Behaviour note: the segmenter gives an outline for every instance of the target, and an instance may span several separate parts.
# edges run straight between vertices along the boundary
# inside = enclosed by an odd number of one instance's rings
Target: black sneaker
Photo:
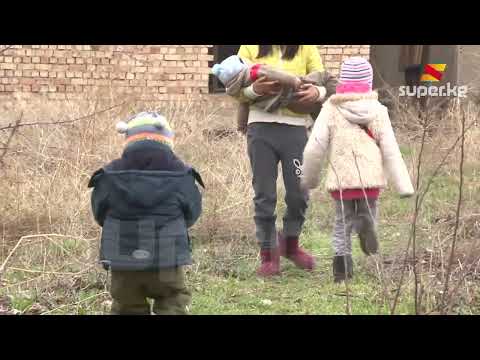
[[[347,279],[345,278],[351,279],[353,276],[353,261],[351,255],[347,255],[343,256],[334,256],[333,261],[333,267],[334,283],[338,283]],[[347,271],[345,271],[345,261],[346,259]]]
[[[378,242],[376,231],[372,225],[366,222],[362,222],[358,227],[357,231],[359,236],[361,249],[365,255],[369,256],[377,253],[379,247]]]

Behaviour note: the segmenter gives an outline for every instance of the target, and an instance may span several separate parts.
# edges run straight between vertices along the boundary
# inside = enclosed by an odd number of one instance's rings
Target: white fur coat
[[[378,102],[378,94],[374,92],[363,94],[335,94],[325,103],[319,116],[316,121],[311,135],[304,151],[302,184],[307,188],[313,188],[318,186],[322,165],[328,166],[326,185],[328,191],[369,188],[384,188],[387,184],[387,177],[391,180],[394,186],[401,196],[411,196],[414,191],[407,168],[400,152],[389,118],[387,108]],[[371,138],[361,126],[369,128],[375,139]]]

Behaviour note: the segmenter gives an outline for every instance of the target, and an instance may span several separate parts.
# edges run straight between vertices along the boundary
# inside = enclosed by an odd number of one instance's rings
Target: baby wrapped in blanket
[[[242,89],[249,86],[259,78],[264,77],[269,81],[278,81],[281,85],[281,91],[276,95],[270,95],[262,96],[254,102],[256,106],[270,113],[274,112],[280,108],[285,107],[296,113],[305,114],[310,114],[314,120],[320,111],[321,104],[306,105],[296,101],[295,93],[299,90],[302,84],[311,84],[325,87],[327,91],[327,97],[335,93],[336,86],[337,82],[334,76],[326,72],[314,72],[302,77],[298,77],[275,69],[269,66],[257,64],[249,65],[244,62],[239,56],[234,55],[229,57],[219,64],[215,64],[212,69],[212,73],[220,80],[225,87],[228,95],[236,97]],[[241,103],[238,110],[237,123],[239,132],[245,133],[248,121],[249,108],[249,104],[245,103]]]

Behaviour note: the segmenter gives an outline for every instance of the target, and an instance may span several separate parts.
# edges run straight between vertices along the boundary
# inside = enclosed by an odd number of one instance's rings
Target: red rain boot
[[[299,245],[299,237],[295,236],[285,237],[280,231],[278,234],[278,239],[280,251],[280,255],[285,257],[290,260],[299,268],[309,271],[313,270],[315,267],[315,261],[314,257],[303,250]]]
[[[257,271],[257,275],[263,277],[268,277],[280,274],[280,258],[278,248],[272,249],[262,249],[260,252],[261,264]]]

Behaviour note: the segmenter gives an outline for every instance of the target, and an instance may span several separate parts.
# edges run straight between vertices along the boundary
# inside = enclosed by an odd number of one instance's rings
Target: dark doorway
[[[209,63],[210,69],[215,63],[219,63],[228,57],[237,54],[240,47],[240,45],[215,45],[209,49],[212,56],[213,54],[213,61]],[[209,93],[220,93],[225,92],[225,88],[221,82],[214,76],[210,73],[209,80]]]

